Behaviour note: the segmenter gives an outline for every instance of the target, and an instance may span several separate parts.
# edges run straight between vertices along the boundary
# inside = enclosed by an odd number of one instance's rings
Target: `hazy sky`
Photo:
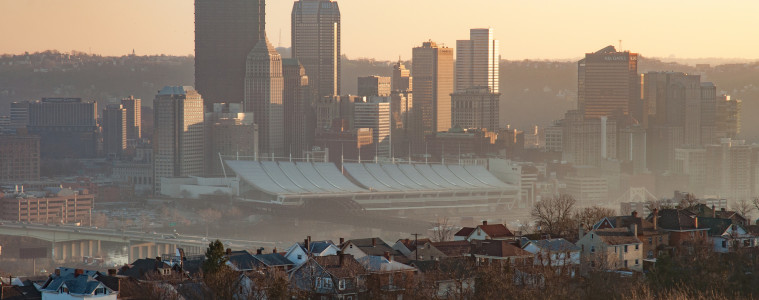
[[[410,58],[411,48],[429,39],[455,47],[455,40],[468,38],[468,28],[493,27],[500,42],[502,57],[506,59],[550,59],[573,58],[623,40],[623,49],[655,57],[677,56],[683,58],[721,57],[728,58],[759,58],[759,16],[759,0],[716,1],[712,0],[644,0],[636,1],[592,0],[518,0],[341,0],[343,53],[352,58],[367,57],[382,59]],[[0,0],[0,53],[19,53],[55,49],[65,52],[76,50],[108,55],[130,54],[134,47],[138,55],[159,54],[188,55],[194,52],[193,0]],[[290,16],[293,0],[267,0],[267,32],[274,46],[290,46]]]

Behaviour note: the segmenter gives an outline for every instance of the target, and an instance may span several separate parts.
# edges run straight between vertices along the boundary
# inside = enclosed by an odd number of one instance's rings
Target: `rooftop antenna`
[[[622,40],[619,40],[619,47],[618,51],[621,52],[622,50]]]
[[[279,34],[279,38],[278,47],[281,47],[282,43],[281,45],[282,39],[282,30],[280,27]]]

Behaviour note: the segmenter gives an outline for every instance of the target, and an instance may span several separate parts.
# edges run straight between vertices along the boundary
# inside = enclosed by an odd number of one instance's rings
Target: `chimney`
[[[343,245],[345,241],[344,238],[340,237],[342,238],[339,238],[339,245],[337,246],[341,246]]]
[[[488,224],[487,220],[483,220],[482,223],[483,226],[489,225]]]
[[[233,253],[232,252],[231,248],[227,248],[226,251],[226,255],[229,256]]]
[[[632,213],[632,217],[637,218],[638,218],[638,213],[637,211],[633,211]]]
[[[56,268],[54,273],[56,276],[60,276],[60,268],[57,269]]]
[[[155,260],[158,262],[162,262],[162,257],[158,256],[157,256]]]
[[[108,269],[108,276],[112,276],[112,277],[117,275],[117,270],[115,269]]]
[[[384,253],[384,257],[389,261],[391,261],[390,251],[389,253],[389,251],[385,251]]]
[[[695,217],[694,220],[694,226],[695,228],[699,228],[698,217]]]
[[[264,249],[263,247],[259,248],[258,248],[256,252],[257,255],[261,255]]]
[[[654,230],[658,230],[658,212],[659,212],[658,208],[654,208],[653,213],[653,228]]]
[[[376,238],[372,238],[372,247],[376,247]]]
[[[638,229],[637,224],[632,224],[630,227],[630,232],[632,235],[637,237],[638,235]]]
[[[342,251],[337,251],[337,253],[339,260],[339,266],[342,267],[344,263],[344,255]]]
[[[584,229],[584,224],[580,224],[578,230],[579,239],[582,239],[583,238],[585,234]]]
[[[277,247],[273,248],[272,253],[275,253],[276,255],[277,251],[277,248],[275,248]]]
[[[715,205],[712,205],[712,218],[716,218],[716,210]]]
[[[308,244],[307,250],[310,250],[310,246],[312,241],[311,236],[307,236],[307,246]]]
[[[724,211],[722,212],[726,211],[726,208],[722,207],[724,208],[721,208],[721,211]]]
[[[75,269],[74,276],[77,277],[83,274],[84,272],[84,270],[82,269]]]

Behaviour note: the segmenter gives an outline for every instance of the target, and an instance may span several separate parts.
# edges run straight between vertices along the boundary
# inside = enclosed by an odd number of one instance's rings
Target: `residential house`
[[[41,287],[40,290],[43,300],[52,299],[98,299],[107,300],[111,299],[116,300],[118,292],[105,284],[105,283],[98,278],[105,276],[97,271],[67,268],[61,267],[55,271]]]
[[[478,265],[498,263],[505,264],[509,264],[512,266],[527,266],[533,264],[533,254],[524,250],[519,247],[514,245],[508,241],[502,240],[477,240],[472,242],[470,253],[475,259]]]
[[[416,276],[421,277],[420,281],[432,283],[432,286],[419,286],[421,295],[428,295],[438,297],[435,299],[465,299],[470,298],[474,295],[476,283],[476,268],[470,259],[461,257],[433,260],[419,261],[411,261],[410,266],[417,268],[419,271]],[[424,291],[425,287],[433,290],[431,291]]]
[[[633,224],[637,225],[637,232],[639,240],[643,243],[643,247],[644,259],[652,260],[656,258],[669,247],[669,233],[658,227],[658,219],[651,218],[651,221],[639,217],[637,212],[633,211],[629,216],[620,216],[606,217],[595,224],[592,228],[595,229],[620,228],[629,228]],[[658,209],[654,208],[653,213],[658,215]]]
[[[497,224],[489,225],[487,221],[483,221],[482,224],[475,227],[465,227],[458,231],[454,236],[454,241],[459,241],[466,240],[464,241],[481,240],[515,240],[516,238],[514,234],[503,224]]]
[[[562,238],[554,238],[556,239],[532,240],[525,243],[522,248],[534,256],[534,265],[543,266],[560,267],[568,267],[573,269],[580,266],[580,262],[581,248],[574,244]]]
[[[420,261],[429,260],[438,260],[447,257],[447,255],[435,247],[429,239],[409,240],[411,239],[401,239],[395,243],[392,247],[405,255],[407,259]]]
[[[117,275],[122,276],[126,276],[138,280],[155,280],[166,277],[181,275],[183,272],[180,265],[168,261],[164,261],[161,256],[154,259],[138,259],[130,264],[125,265],[118,270]]]
[[[690,212],[700,217],[706,217],[724,219],[730,219],[735,224],[743,226],[748,226],[751,222],[739,213],[735,211],[728,211],[724,208],[717,209],[713,204],[710,208],[707,204],[698,204],[688,210]]]
[[[689,211],[681,209],[664,209],[660,210],[656,210],[645,219],[655,224],[657,228],[669,234],[669,245],[672,250],[682,247],[691,247],[696,244],[707,242],[709,228],[705,228],[699,225],[699,217]]]
[[[277,253],[275,248],[273,253],[263,253],[263,248],[259,248],[255,255],[246,250],[236,251],[227,250],[227,265],[238,271],[248,271],[264,269],[269,270],[275,270],[288,271],[296,264],[289,260],[282,253]]]
[[[642,243],[638,238],[637,229],[637,225],[633,224],[630,228],[617,228],[595,229],[582,236],[576,244],[581,247],[581,263],[586,267],[605,270],[616,270],[625,269],[635,271],[642,271],[643,250]],[[584,234],[581,230],[580,235]]]
[[[471,243],[467,241],[464,240],[460,241],[453,241],[437,242],[433,242],[431,245],[436,249],[443,253],[447,258],[466,257],[470,257]]]
[[[295,267],[299,266],[307,261],[309,256],[323,256],[336,255],[341,249],[330,240],[322,241],[311,241],[311,237],[309,236],[301,243],[297,243],[288,248],[284,256],[289,260],[293,262]]]
[[[3,283],[0,286],[0,300],[38,300],[42,299],[41,292],[37,290],[33,283],[29,281],[16,284],[9,284]]]
[[[371,292],[368,296],[371,300],[383,296],[393,296],[397,297],[402,295],[406,289],[411,288],[414,281],[414,275],[418,269],[393,260],[393,257],[389,255],[383,256],[366,256],[356,259],[369,274],[366,280],[367,291]]]
[[[290,281],[293,286],[302,291],[313,293],[317,298],[344,299],[349,300],[358,299],[359,294],[366,292],[365,280],[368,273],[364,268],[353,256],[340,253],[336,255],[310,257],[305,263],[293,269],[290,273]]]
[[[734,224],[732,219],[710,218],[699,217],[700,226],[709,228],[709,239],[711,242],[714,252],[723,253],[733,252],[741,248],[750,248],[759,246],[759,238],[748,232],[742,225]]]
[[[343,253],[352,255],[357,259],[367,256],[389,256],[394,259],[406,260],[405,256],[399,251],[393,248],[382,240],[381,238],[376,237],[372,238],[356,239],[347,241],[341,246],[341,250]]]

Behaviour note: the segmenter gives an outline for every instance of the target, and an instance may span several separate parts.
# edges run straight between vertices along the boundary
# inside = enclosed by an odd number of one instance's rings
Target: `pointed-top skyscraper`
[[[299,0],[294,3],[292,14],[292,55],[303,64],[311,84],[317,92],[318,96],[324,96],[339,95],[341,90],[340,82],[341,70],[341,16],[338,3],[332,0]]]
[[[245,61],[249,52],[263,36],[265,31],[265,0],[195,0],[195,87],[203,96],[206,108],[210,110],[214,103],[224,102],[239,103],[243,101],[243,94],[245,79]]]
[[[253,112],[255,122],[259,128],[259,154],[264,155],[272,155],[280,156],[284,155],[284,117],[283,102],[284,82],[282,60],[280,55],[271,44],[265,35],[247,56],[244,96],[244,112]]]

